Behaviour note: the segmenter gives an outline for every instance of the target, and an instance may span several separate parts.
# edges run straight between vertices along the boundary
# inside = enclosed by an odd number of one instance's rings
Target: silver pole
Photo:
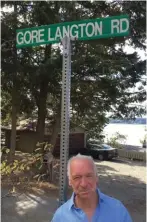
[[[59,206],[66,202],[67,198],[67,190],[68,186],[67,181],[67,164],[69,153],[69,131],[70,111],[70,95],[71,75],[71,42],[70,38],[66,36],[63,40],[62,42],[63,44],[63,65],[62,84],[62,95],[61,114],[61,126],[60,145],[60,173],[59,192]]]

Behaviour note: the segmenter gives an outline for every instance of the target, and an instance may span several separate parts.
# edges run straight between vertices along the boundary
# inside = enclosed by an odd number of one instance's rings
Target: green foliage
[[[30,168],[27,163],[28,162],[21,161],[23,162],[19,162],[16,158],[13,162],[9,162],[8,159],[8,158],[4,160],[3,160],[1,164],[1,175],[4,176],[9,176],[16,173],[21,172],[23,172],[27,170],[30,170]],[[4,147],[3,147],[1,151],[2,153],[9,154],[10,150],[11,149],[8,149]]]
[[[147,143],[147,134],[145,134],[143,138],[143,139],[140,140],[140,143],[143,145]]]
[[[71,97],[72,121],[86,128],[89,132],[89,137],[99,137],[100,134],[108,120],[105,115],[110,112],[113,117],[124,118],[122,117],[132,118],[137,115],[142,115],[145,111],[142,107],[138,107],[129,104],[143,102],[145,98],[144,82],[142,78],[146,70],[145,65],[147,61],[141,61],[137,53],[126,53],[124,50],[125,43],[138,49],[145,49],[146,27],[145,23],[146,19],[146,1],[138,2],[113,1],[109,2],[105,1],[93,1],[95,2],[85,1],[55,2],[49,1],[22,1],[16,2],[17,6],[17,27],[23,28],[62,22],[117,15],[122,14],[129,14],[131,26],[131,31],[128,37],[113,38],[81,42],[79,41],[74,42],[72,48],[72,68],[71,91]],[[38,112],[38,117],[37,132],[41,134],[42,141],[46,117],[54,119],[61,102],[62,64],[62,52],[60,44],[56,48],[51,45],[26,48],[17,51],[17,67],[14,62],[13,57],[15,41],[14,12],[3,13],[2,18],[2,90],[3,98],[9,95],[7,103],[2,105],[2,122],[8,122],[8,117],[11,116],[11,92],[14,72],[17,68],[17,74],[15,77],[15,83],[17,90],[17,103],[19,112],[19,116],[31,115],[31,113]],[[133,94],[129,89],[135,86],[137,82],[141,82],[141,87]],[[12,2],[4,1],[2,6],[15,4]]]
[[[40,181],[47,173],[47,166],[44,166],[43,157],[44,157],[44,153],[47,152],[51,151],[52,147],[50,144],[46,143],[39,144],[38,142],[37,147],[32,155],[32,156],[31,160],[22,158],[20,162],[18,159],[14,159],[14,161],[9,163],[8,156],[10,149],[3,147],[1,150],[2,156],[1,169],[1,173],[2,177],[9,177],[13,184],[13,177],[15,174],[18,178],[18,180],[20,180],[23,182],[26,177],[26,173],[31,171],[33,175],[33,179]],[[44,170],[41,169],[45,168],[44,169]],[[18,176],[21,175],[20,177]]]
[[[118,132],[116,132],[112,137],[108,139],[108,137],[106,143],[113,147],[118,148],[123,148],[123,144],[125,144],[127,137],[126,135],[121,134]]]

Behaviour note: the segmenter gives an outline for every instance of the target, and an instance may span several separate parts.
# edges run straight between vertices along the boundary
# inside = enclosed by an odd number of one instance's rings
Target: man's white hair
[[[68,160],[67,169],[67,175],[69,179],[70,177],[70,166],[72,161],[76,159],[78,159],[85,160],[85,159],[90,161],[92,163],[95,175],[97,176],[97,169],[93,159],[91,156],[87,156],[79,154],[77,154],[77,155],[72,157]]]

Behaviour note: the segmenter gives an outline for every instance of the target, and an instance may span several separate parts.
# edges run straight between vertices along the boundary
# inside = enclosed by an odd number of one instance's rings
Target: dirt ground
[[[122,201],[129,211],[132,217],[134,222],[145,222],[146,220],[146,163],[136,161],[126,160],[114,160],[112,161],[96,162],[99,178],[99,186],[101,190],[101,191]]]
[[[97,167],[99,178],[99,187],[101,191],[122,201],[129,211],[132,217],[134,222],[146,222],[146,163],[138,161],[125,160],[121,159],[116,160],[108,161],[94,161]],[[37,221],[42,220],[42,222],[50,221],[55,210],[57,206],[50,206],[51,205],[51,200],[55,199],[54,204],[57,203],[58,195],[58,191],[59,171],[56,167],[56,184],[52,185],[47,182],[36,184],[32,183],[30,186],[24,187],[22,185],[17,187],[17,192],[21,194],[25,192],[29,195],[33,193],[37,197],[47,201],[45,207],[37,206],[40,208],[36,208],[35,212],[33,207],[34,214],[36,219],[32,216],[31,221],[33,222]],[[26,218],[24,215],[23,220],[18,220],[17,216],[16,211],[10,213],[10,209],[5,207],[6,205],[6,201],[9,201],[9,206],[12,198],[7,198],[3,194],[2,201],[2,221],[5,222],[9,221],[8,215],[15,216],[15,221],[29,221],[29,215],[26,211]],[[8,190],[8,184],[2,183],[2,190]],[[51,207],[52,211],[49,218],[48,209]],[[43,215],[43,219],[39,218],[39,215]],[[32,210],[30,210],[31,214],[32,215]],[[7,220],[5,216],[5,215],[7,215]]]

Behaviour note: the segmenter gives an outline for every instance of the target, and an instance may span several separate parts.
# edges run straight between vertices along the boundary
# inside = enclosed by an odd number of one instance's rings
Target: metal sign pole
[[[71,42],[70,38],[66,36],[62,41],[63,45],[63,65],[62,84],[62,97],[61,116],[61,125],[60,144],[60,173],[59,192],[59,206],[66,202],[67,198],[67,164],[69,153],[69,131],[70,111],[70,95],[71,75]]]

